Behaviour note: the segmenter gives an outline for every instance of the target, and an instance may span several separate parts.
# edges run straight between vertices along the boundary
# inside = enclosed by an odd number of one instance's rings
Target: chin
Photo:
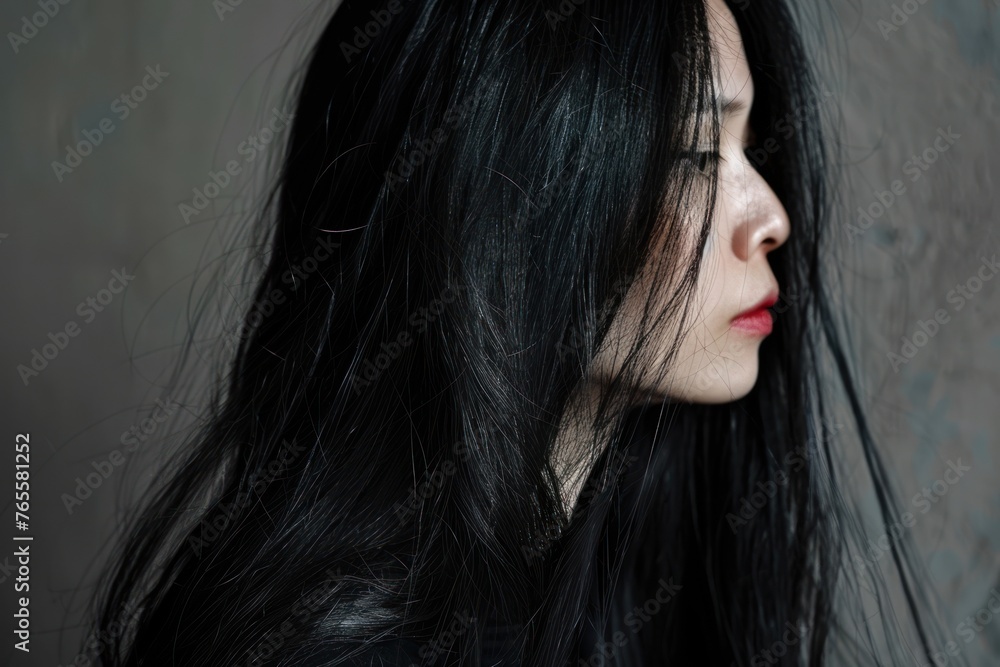
[[[721,404],[738,400],[746,396],[753,388],[757,381],[759,368],[756,346],[752,346],[752,350],[743,350],[740,355],[710,358],[703,354],[691,367],[678,375],[677,379],[669,383],[662,393],[669,400],[703,404]]]

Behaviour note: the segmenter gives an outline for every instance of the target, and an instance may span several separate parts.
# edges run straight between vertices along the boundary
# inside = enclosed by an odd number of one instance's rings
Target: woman
[[[837,336],[819,251],[828,226],[820,111],[826,99],[814,88],[791,13],[778,1],[667,0],[343,2],[317,43],[300,83],[293,127],[273,200],[270,259],[257,288],[216,413],[122,548],[100,600],[96,631],[111,627],[131,604],[140,609],[126,632],[100,649],[103,665],[602,665],[910,664],[938,646],[905,542],[892,542],[891,567],[907,600],[894,616],[876,567],[861,572],[850,559],[854,521],[836,478],[841,433],[828,388],[839,381],[886,518],[892,515],[891,495]],[[871,585],[883,618],[876,624],[860,590]]]

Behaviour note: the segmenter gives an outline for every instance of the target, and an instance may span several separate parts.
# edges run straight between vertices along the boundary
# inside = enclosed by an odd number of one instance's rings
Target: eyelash
[[[712,151],[688,151],[683,154],[683,159],[687,160],[700,174],[708,174],[708,168],[711,164],[715,164],[721,161],[721,156],[718,152]]]
[[[700,174],[707,175],[709,165],[723,161],[721,153],[713,151],[688,151],[683,154],[683,158],[689,162]],[[755,148],[755,144],[751,144],[744,147],[743,151],[749,161],[756,167],[756,165],[749,154],[750,149]]]

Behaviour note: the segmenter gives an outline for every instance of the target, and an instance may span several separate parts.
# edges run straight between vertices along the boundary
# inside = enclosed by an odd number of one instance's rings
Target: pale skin
[[[777,196],[744,153],[754,138],[749,118],[754,96],[754,85],[736,20],[723,0],[706,0],[712,48],[717,60],[715,85],[720,108],[720,134],[717,199],[712,221],[712,228],[691,304],[688,323],[683,332],[667,323],[657,329],[664,332],[649,342],[652,361],[666,361],[670,343],[680,334],[680,348],[668,371],[637,387],[651,402],[682,401],[708,404],[734,401],[746,395],[756,383],[759,369],[758,350],[765,336],[733,326],[733,318],[778,292],[779,287],[767,260],[768,253],[784,244],[791,232],[788,216]],[[634,335],[634,319],[649,295],[652,284],[640,276],[629,292],[586,379],[573,398],[557,436],[556,453],[565,452],[588,436],[582,428],[592,414],[603,383],[615,373]],[[571,474],[560,456],[553,458],[563,487],[564,506],[569,514],[587,476],[588,468]]]

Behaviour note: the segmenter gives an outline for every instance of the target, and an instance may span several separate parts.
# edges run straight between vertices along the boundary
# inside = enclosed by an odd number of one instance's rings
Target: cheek
[[[733,288],[732,270],[728,266],[721,251],[723,244],[714,231],[710,235],[699,269],[697,285],[692,298],[692,323],[706,327],[712,326],[724,313],[727,300],[725,296],[730,293]]]

